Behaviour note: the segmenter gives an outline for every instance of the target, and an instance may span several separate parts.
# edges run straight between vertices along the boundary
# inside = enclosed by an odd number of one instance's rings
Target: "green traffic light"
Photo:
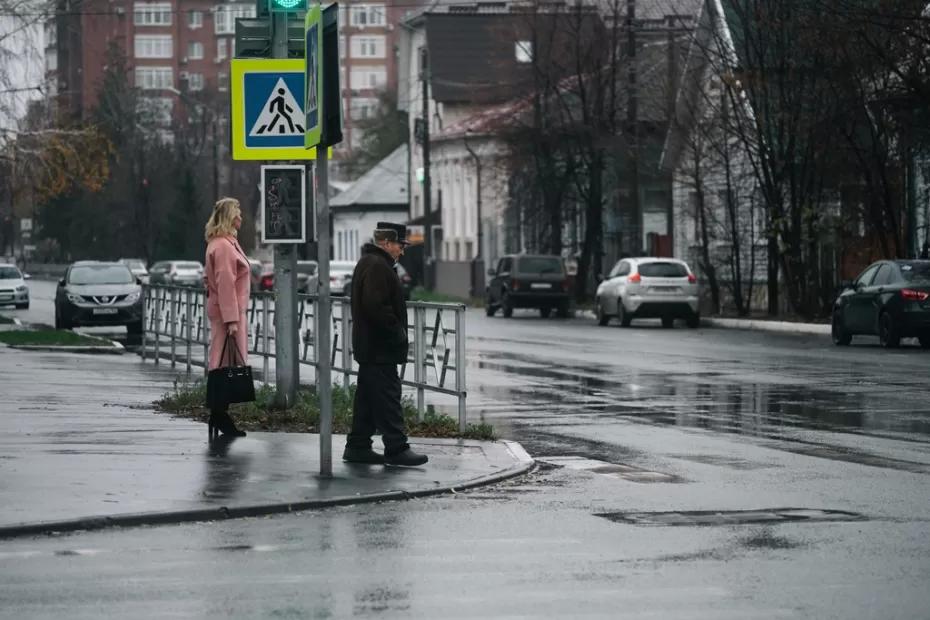
[[[305,11],[307,7],[307,0],[270,0],[269,7],[271,12],[284,11]]]

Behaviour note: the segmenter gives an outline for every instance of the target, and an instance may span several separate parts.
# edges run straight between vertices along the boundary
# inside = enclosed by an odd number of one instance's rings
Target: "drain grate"
[[[615,464],[589,458],[574,456],[554,456],[550,457],[537,457],[536,461],[573,470],[582,470],[615,477],[634,482],[644,483],[667,482],[679,482],[680,478],[674,475],[647,470],[627,465]]]
[[[814,522],[859,521],[866,520],[866,517],[860,514],[846,511],[798,508],[779,508],[737,511],[686,511],[664,512],[624,512],[598,513],[594,515],[616,522],[641,525],[680,526],[717,526],[755,524],[767,524],[793,522]]]

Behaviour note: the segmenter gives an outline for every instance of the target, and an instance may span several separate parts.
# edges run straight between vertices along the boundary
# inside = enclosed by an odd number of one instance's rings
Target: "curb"
[[[112,342],[112,346],[98,346],[94,345],[82,346],[46,345],[8,345],[9,348],[21,350],[47,352],[77,353],[123,355],[126,351],[124,346],[117,342]]]
[[[79,519],[28,523],[0,527],[0,539],[43,534],[106,529],[112,527],[132,527],[148,525],[165,525],[273,515],[333,507],[410,499],[451,493],[495,483],[524,474],[535,466],[535,462],[519,443],[507,440],[500,440],[517,462],[504,470],[449,486],[436,487],[412,491],[388,491],[363,495],[334,497],[330,499],[231,507],[224,506],[204,509],[160,512],[133,513],[120,515],[83,517]]]
[[[708,327],[728,329],[736,329],[782,333],[824,335],[829,336],[831,332],[831,326],[827,324],[747,319],[738,319],[707,317],[701,317],[701,327]],[[578,315],[595,321],[596,317],[593,311],[584,310],[578,311]]]

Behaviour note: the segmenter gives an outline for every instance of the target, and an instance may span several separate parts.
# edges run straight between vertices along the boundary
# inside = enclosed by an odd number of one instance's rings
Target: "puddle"
[[[863,515],[847,511],[800,508],[777,508],[769,509],[730,511],[685,511],[663,512],[621,512],[599,513],[595,515],[615,522],[637,525],[676,526],[722,526],[768,524],[795,522],[833,522],[862,521],[867,519]]]

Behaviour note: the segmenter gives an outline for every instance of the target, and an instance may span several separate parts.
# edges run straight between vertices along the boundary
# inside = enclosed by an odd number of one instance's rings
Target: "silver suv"
[[[635,318],[660,318],[664,327],[672,327],[676,318],[685,319],[689,327],[696,328],[700,324],[698,289],[696,277],[684,261],[670,258],[628,258],[619,260],[609,274],[598,286],[595,302],[595,310],[599,325],[604,326],[615,316],[625,328]]]

